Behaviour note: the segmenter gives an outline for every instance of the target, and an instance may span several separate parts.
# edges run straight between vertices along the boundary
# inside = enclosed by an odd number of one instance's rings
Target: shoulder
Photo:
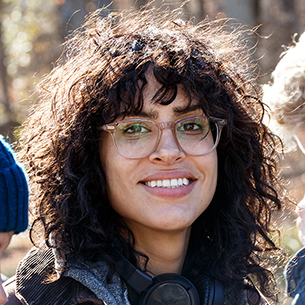
[[[16,285],[16,281],[15,277],[13,277],[4,282],[4,288],[8,296],[7,303],[6,301],[5,305],[22,305],[21,301],[16,297],[15,292]]]
[[[305,247],[304,247],[294,254],[287,264],[285,270],[286,273],[289,273],[295,269],[299,268],[299,266],[304,267],[305,265]]]
[[[79,304],[86,305],[105,305],[102,301],[90,298],[86,293],[81,294],[77,296],[71,297],[69,299],[69,292],[73,292],[69,286],[68,293],[67,295],[67,290],[61,290],[61,294],[64,298],[64,300],[58,299],[57,298],[52,291],[48,291],[48,295],[46,296],[38,294],[37,295],[33,294],[33,298],[40,304],[50,304],[57,305],[66,304],[81,305]],[[7,302],[3,305],[21,305],[32,304],[32,300],[28,300],[23,297],[19,298],[16,294],[16,278],[14,277],[10,279],[5,283],[5,289],[7,293],[8,297]],[[39,292],[40,288],[36,287],[33,291]]]
[[[68,277],[63,277],[51,282],[47,280],[49,272],[53,272],[54,260],[53,250],[49,249],[41,249],[33,248],[20,263],[15,277],[8,280],[5,286],[9,297],[6,305],[29,304],[60,305],[92,304],[99,305],[103,305],[104,303],[96,298],[95,294],[80,283],[73,279]]]
[[[298,295],[305,297],[305,247],[304,247],[295,254],[286,265],[285,272],[286,286],[287,294],[292,297],[296,297]]]

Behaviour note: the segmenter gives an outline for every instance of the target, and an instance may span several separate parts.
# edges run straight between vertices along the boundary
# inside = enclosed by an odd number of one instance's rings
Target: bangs
[[[224,70],[225,66],[218,60],[213,51],[202,42],[185,31],[176,31],[174,35],[167,32],[144,32],[136,33],[126,33],[118,38],[117,36],[103,40],[98,51],[99,55],[95,54],[97,65],[96,71],[99,75],[96,88],[104,98],[95,100],[99,104],[98,124],[107,124],[130,115],[139,115],[143,109],[143,96],[147,83],[147,73],[151,71],[160,86],[150,102],[166,106],[170,104],[176,99],[178,92],[178,87],[182,88],[185,94],[187,103],[186,108],[190,107],[192,100],[196,99],[204,113],[208,116],[226,118],[228,104],[222,101],[232,98],[234,85],[230,84],[231,79]],[[100,66],[101,60],[107,54],[106,60]]]
[[[104,109],[104,117],[107,118],[106,124],[114,121],[118,118],[122,118],[133,115],[138,115],[142,112],[143,106],[143,93],[148,82],[146,75],[148,72],[150,66],[152,66],[152,74],[161,86],[154,95],[151,101],[152,103],[166,106],[172,103],[176,98],[178,91],[178,86],[183,84],[183,90],[188,98],[188,102],[186,108],[190,107],[192,100],[192,94],[186,89],[185,82],[182,76],[177,74],[176,70],[169,71],[169,69],[155,65],[151,62],[147,62],[142,67],[125,74],[118,83],[109,90],[107,105],[103,107]]]

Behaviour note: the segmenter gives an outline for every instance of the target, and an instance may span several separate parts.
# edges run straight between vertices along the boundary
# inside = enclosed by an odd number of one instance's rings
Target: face
[[[298,205],[298,209],[297,209],[299,216],[297,220],[297,224],[299,229],[299,236],[301,241],[304,246],[305,244],[305,196],[304,198]],[[300,148],[303,153],[305,154],[305,131],[304,129],[300,129],[296,132],[295,137]]]
[[[181,230],[187,230],[192,224],[206,209],[209,205],[215,192],[217,180],[217,154],[215,150],[204,156],[192,156],[186,154],[178,148],[170,129],[166,128],[162,130],[161,138],[156,150],[146,157],[139,159],[129,159],[120,155],[109,132],[101,132],[99,151],[101,163],[106,176],[108,192],[111,205],[114,209],[125,221],[134,234],[148,229],[167,232]],[[202,110],[198,109],[185,113],[177,112],[176,108],[185,108],[188,100],[182,89],[178,89],[178,94],[174,102],[167,106],[157,105],[151,103],[153,96],[161,86],[152,75],[148,73],[147,78],[148,83],[144,92],[144,103],[143,112],[153,117],[156,122],[167,122],[174,121],[185,116],[203,114]],[[184,179],[185,185],[173,188],[165,188],[166,180],[179,179]],[[162,186],[152,187],[157,181],[162,181]]]
[[[299,216],[297,220],[297,224],[299,229],[299,236],[300,240],[304,246],[305,244],[305,197],[298,205],[298,209],[297,209]]]

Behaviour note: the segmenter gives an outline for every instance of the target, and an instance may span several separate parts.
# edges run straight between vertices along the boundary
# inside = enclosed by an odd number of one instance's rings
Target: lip
[[[148,192],[154,196],[165,198],[181,198],[186,196],[191,192],[197,181],[194,176],[190,173],[185,171],[178,170],[176,171],[162,171],[149,175],[139,182],[142,187]],[[145,185],[145,182],[156,180],[166,180],[177,179],[179,178],[186,178],[190,181],[189,185],[185,185],[175,188],[152,187]]]

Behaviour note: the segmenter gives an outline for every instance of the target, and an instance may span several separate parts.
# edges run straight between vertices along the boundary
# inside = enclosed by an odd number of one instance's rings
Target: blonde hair
[[[293,140],[295,132],[301,129],[305,129],[305,31],[300,37],[298,42],[295,41],[295,36],[293,37],[292,46],[288,47],[281,55],[281,59],[271,75],[273,82],[263,86],[263,102],[270,106],[272,114],[271,123],[271,128],[282,137],[286,148],[293,148],[295,145]]]

